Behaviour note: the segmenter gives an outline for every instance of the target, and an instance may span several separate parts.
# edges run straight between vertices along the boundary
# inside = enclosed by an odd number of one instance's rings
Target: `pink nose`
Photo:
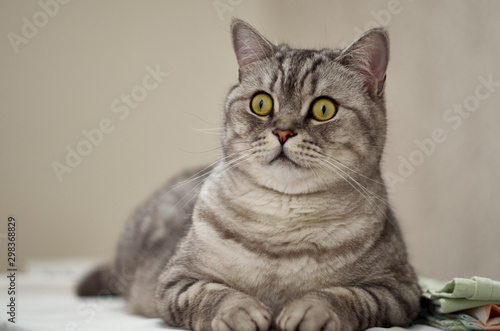
[[[283,130],[277,129],[273,131],[273,134],[277,136],[279,140],[282,145],[286,142],[289,137],[291,137],[295,136],[295,133],[293,131],[289,130]]]

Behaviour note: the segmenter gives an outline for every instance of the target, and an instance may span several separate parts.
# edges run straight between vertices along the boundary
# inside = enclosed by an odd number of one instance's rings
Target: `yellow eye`
[[[256,94],[251,101],[250,106],[251,106],[251,110],[256,114],[260,116],[266,116],[270,114],[273,108],[273,100],[270,95],[264,92],[263,92]]]
[[[318,121],[326,121],[331,119],[335,116],[337,112],[337,108],[334,102],[330,98],[322,97],[315,100],[312,105],[311,109],[311,113],[314,119]]]

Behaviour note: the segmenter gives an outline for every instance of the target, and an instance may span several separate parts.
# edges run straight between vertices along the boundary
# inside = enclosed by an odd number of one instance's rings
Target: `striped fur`
[[[193,330],[267,330],[272,327],[284,330],[363,330],[369,327],[397,325],[411,322],[418,312],[420,293],[415,274],[408,262],[406,250],[398,224],[390,209],[380,170],[380,165],[386,133],[386,115],[383,92],[388,55],[388,40],[385,30],[375,29],[365,34],[345,50],[304,50],[271,44],[246,23],[236,20],[232,26],[234,47],[240,68],[240,82],[229,91],[225,106],[224,129],[221,139],[224,158],[211,168],[177,178],[144,204],[129,221],[122,237],[114,267],[121,293],[127,297],[132,311],[149,316],[160,316],[170,325]],[[319,122],[310,117],[310,104],[319,96],[330,97],[339,105],[338,115],[329,121]],[[259,90],[267,93],[274,99],[274,109],[270,115],[260,118],[249,109],[250,100]],[[277,129],[291,131],[295,134],[282,145],[273,132]]]

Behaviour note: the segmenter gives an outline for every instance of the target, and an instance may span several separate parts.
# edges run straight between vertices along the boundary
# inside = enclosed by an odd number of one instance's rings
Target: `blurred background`
[[[174,1],[96,1],[41,0],[37,1],[1,1],[0,6],[0,92],[0,209],[1,271],[6,269],[6,237],[8,216],[16,216],[18,267],[42,259],[111,258],[125,220],[135,207],[172,175],[185,168],[211,162],[220,157],[218,136],[225,94],[237,80],[237,65],[230,40],[229,24],[232,16],[246,20],[271,40],[307,48],[343,47],[368,28],[382,25],[388,27],[391,39],[391,53],[386,92],[389,126],[389,133],[384,162],[384,174],[391,191],[391,202],[400,220],[409,248],[411,259],[420,275],[442,279],[477,275],[499,279],[500,189],[500,1],[422,1],[400,0],[368,1],[258,1],[236,0]]]

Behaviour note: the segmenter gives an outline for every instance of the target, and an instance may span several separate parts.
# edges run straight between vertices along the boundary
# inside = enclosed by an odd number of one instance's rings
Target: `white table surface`
[[[158,331],[179,330],[163,323],[161,319],[138,316],[127,313],[124,299],[120,297],[79,298],[74,293],[74,287],[77,280],[92,262],[71,260],[72,261],[39,261],[29,264],[27,272],[16,274],[16,324],[8,322],[5,307],[0,324],[0,330],[25,331],[135,331]],[[9,298],[7,294],[8,282],[6,275],[2,274],[0,281],[0,292],[1,306],[6,307]],[[389,329],[383,328],[371,328],[370,331],[392,330],[435,331],[439,329],[423,325],[415,325],[406,329],[395,327]]]

